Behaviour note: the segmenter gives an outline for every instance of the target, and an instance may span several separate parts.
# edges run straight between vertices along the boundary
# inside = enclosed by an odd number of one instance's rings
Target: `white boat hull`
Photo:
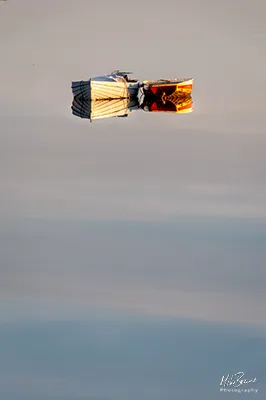
[[[129,98],[129,92],[126,81],[124,80],[117,82],[99,81],[91,80],[91,100],[93,101],[98,100],[121,99],[125,98]]]

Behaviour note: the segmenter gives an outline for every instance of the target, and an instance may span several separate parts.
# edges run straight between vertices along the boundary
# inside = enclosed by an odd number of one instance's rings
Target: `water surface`
[[[258,380],[256,399],[265,399],[265,283],[266,237],[265,88],[265,5],[263,1],[172,1],[164,4],[134,1],[131,5],[120,2],[26,0],[0,2],[1,83],[0,104],[0,177],[1,181],[0,230],[0,337],[1,349],[0,372],[0,395],[7,400],[131,399],[135,398],[152,399],[217,399],[230,395],[218,392],[221,375],[244,371],[247,378]],[[136,113],[127,118],[99,121],[92,124],[72,116],[70,106],[72,101],[71,82],[110,72],[116,68],[133,71],[139,80],[178,77],[194,77],[193,99],[196,111],[187,115]]]

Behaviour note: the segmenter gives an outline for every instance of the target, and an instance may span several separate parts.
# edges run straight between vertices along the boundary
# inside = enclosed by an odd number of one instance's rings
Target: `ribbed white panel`
[[[94,81],[92,79],[91,84],[91,99],[94,100],[114,99],[127,98],[129,97],[129,93],[126,82],[114,82]]]

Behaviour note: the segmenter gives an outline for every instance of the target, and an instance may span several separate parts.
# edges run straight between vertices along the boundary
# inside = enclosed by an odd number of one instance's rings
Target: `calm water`
[[[257,378],[258,382],[244,387],[259,390],[241,394],[264,400],[266,393],[266,333],[265,329],[266,279],[266,170],[265,155],[266,135],[265,96],[266,38],[264,1],[175,1],[159,6],[154,2],[125,4],[116,0],[110,3],[78,0],[14,1],[0,2],[1,87],[0,100],[0,173],[1,188],[0,221],[0,397],[6,400],[147,399],[221,399],[238,393],[220,393],[221,376],[244,371],[246,380]],[[116,68],[132,70],[139,80],[178,77],[195,77],[193,95],[195,111],[187,116],[138,112],[126,118],[99,121],[92,124],[71,116],[71,82],[110,72]]]

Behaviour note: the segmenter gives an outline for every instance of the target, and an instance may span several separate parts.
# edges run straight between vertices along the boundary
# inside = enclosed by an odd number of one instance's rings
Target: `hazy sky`
[[[61,399],[171,399],[175,398],[194,399],[219,398],[219,375],[245,370],[247,375],[259,375],[262,383],[256,399],[265,398],[265,357],[266,251],[266,168],[265,155],[266,133],[265,94],[266,46],[265,1],[249,0],[148,2],[44,0],[11,0],[0,3],[0,189],[0,344],[3,348],[0,364],[0,397],[6,400]],[[127,118],[98,121],[90,124],[71,115],[71,82],[110,72],[117,68],[133,71],[139,80],[175,77],[195,77],[193,96],[195,111],[187,115],[172,115],[137,112]],[[89,353],[95,344],[91,331],[100,336],[91,358]],[[208,342],[212,351],[205,359]],[[142,347],[153,338],[149,348]],[[166,323],[162,317],[175,319]],[[117,343],[119,337],[122,341],[121,350]]]

